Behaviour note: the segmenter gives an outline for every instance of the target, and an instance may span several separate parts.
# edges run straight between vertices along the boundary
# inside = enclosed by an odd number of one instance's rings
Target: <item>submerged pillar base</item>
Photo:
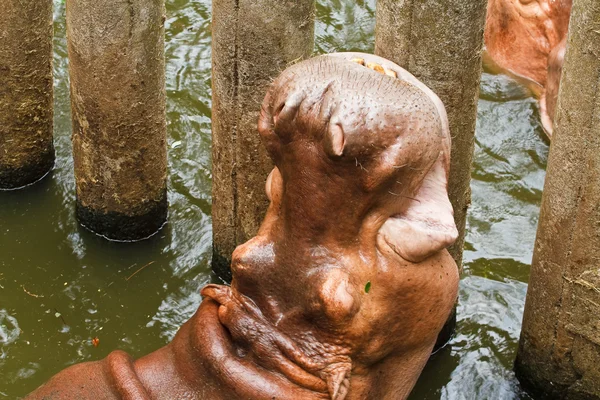
[[[517,376],[521,385],[529,394],[546,399],[564,399],[568,385],[562,385],[558,382],[551,381],[543,378],[539,370],[536,371],[536,369],[529,366],[521,360],[520,354],[518,354],[514,365],[515,376]],[[541,368],[547,369],[552,367],[545,364]]]
[[[76,216],[81,225],[93,232],[110,240],[117,241],[137,241],[146,239],[157,233],[166,223],[168,212],[168,203],[166,194],[161,200],[151,202],[144,207],[144,212],[138,213],[132,215],[111,211],[107,212],[95,209],[85,206],[78,200],[76,206]]]
[[[539,358],[539,354],[524,354],[528,352],[520,346],[515,363],[514,368],[515,373],[522,387],[535,398],[553,400],[596,400],[600,399],[597,393],[600,393],[600,382],[588,376],[579,375],[572,370],[564,369],[557,363],[546,363],[544,358]],[[595,358],[598,360],[600,353],[596,353],[595,357],[591,356],[589,358],[590,363]]]
[[[17,167],[6,165],[0,165],[0,190],[12,190],[19,189],[34,183],[45,177],[54,167],[55,157],[54,147],[50,146],[47,151],[34,160],[28,160],[28,162],[22,166]]]

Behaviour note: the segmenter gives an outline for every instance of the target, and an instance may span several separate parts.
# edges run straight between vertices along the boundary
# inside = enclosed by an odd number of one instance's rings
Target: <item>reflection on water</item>
[[[0,310],[0,344],[2,347],[2,352],[0,358],[5,358],[6,354],[4,349],[16,341],[19,336],[20,332],[17,320],[13,316],[9,315],[6,310]]]
[[[72,171],[66,49],[63,1],[55,0],[55,78],[56,99],[55,136],[58,158],[53,176],[28,190],[0,194],[0,398],[15,398],[25,394],[71,363],[104,358],[112,349],[120,348],[138,357],[167,343],[200,302],[198,289],[210,280],[211,234],[210,83],[210,0],[167,0],[166,40],[170,177],[169,182],[170,219],[167,228],[147,242],[134,244],[109,243],[78,227],[74,217],[74,183]],[[458,332],[451,344],[432,358],[411,399],[524,399],[511,370],[518,339],[548,149],[539,123],[536,102],[520,87],[506,77],[484,74],[479,112],[473,185],[473,204],[468,223],[465,275],[461,283]],[[317,9],[316,53],[356,50],[372,52],[375,0],[321,0]],[[98,348],[91,344],[94,336],[100,340]]]

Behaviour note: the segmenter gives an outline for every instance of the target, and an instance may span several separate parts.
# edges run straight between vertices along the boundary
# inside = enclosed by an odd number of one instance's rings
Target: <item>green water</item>
[[[27,190],[0,193],[0,398],[14,399],[26,394],[71,363],[103,358],[113,349],[120,348],[137,357],[165,345],[200,303],[199,288],[212,279],[210,267],[211,250],[210,67],[210,0],[168,0],[166,25],[169,152],[170,166],[169,189],[170,213],[169,224],[158,236],[138,244],[108,243],[79,227],[74,217],[74,183],[72,169],[64,9],[63,1],[55,0],[55,139],[59,159],[53,175]],[[461,284],[458,333],[450,345],[433,357],[414,391],[412,399],[525,399],[511,370],[519,334],[548,149],[540,126],[536,102],[507,77],[484,74],[479,112],[475,166],[473,174],[473,204],[469,216],[464,278]],[[330,0],[318,2],[316,53],[356,50],[372,52],[375,1]],[[100,339],[98,348],[91,344],[94,336]]]

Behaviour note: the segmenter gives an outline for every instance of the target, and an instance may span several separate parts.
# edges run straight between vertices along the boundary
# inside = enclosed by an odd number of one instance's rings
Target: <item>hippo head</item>
[[[548,136],[552,136],[553,122],[566,46],[567,34],[572,4],[572,0],[489,0],[485,34],[486,51],[484,62],[492,72],[504,72],[529,88],[534,95],[540,99],[540,110],[542,125]]]
[[[455,241],[457,233],[447,192],[450,142],[446,113],[439,99],[425,86],[395,64],[375,56],[356,53],[342,53],[318,57],[289,67],[273,82],[263,103],[258,132],[276,166],[268,178],[266,188],[271,204],[258,235],[234,251],[232,264],[233,280],[231,287],[210,285],[201,292],[210,301],[218,303],[218,317],[225,330],[224,340],[231,340],[239,355],[287,378],[290,382],[326,398],[388,398],[391,392],[401,398],[411,390],[456,299],[458,277],[456,265],[444,249]]]
[[[562,40],[567,35],[572,0],[489,0],[485,34],[486,49],[491,58],[500,68],[510,72],[518,78],[522,78],[532,83],[546,87],[548,59],[552,51]],[[539,91],[532,87],[535,94]]]
[[[260,134],[276,166],[267,183],[267,193],[280,217],[285,216],[288,233],[298,236],[296,228],[314,242],[319,237],[351,242],[362,236],[373,238],[376,231],[402,258],[417,263],[453,243],[457,234],[447,193],[450,146],[447,118],[441,101],[426,87],[397,65],[378,57],[354,53],[340,53],[316,58],[289,68],[274,82],[264,102],[259,123]],[[385,74],[369,69],[369,65],[377,65]],[[365,57],[371,60],[365,69]]]

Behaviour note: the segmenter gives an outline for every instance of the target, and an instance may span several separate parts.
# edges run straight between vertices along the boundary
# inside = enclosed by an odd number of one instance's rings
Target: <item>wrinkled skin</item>
[[[507,73],[528,86],[536,96],[540,98],[540,109],[543,126],[549,137],[552,133],[554,112],[564,57],[572,0],[489,0],[485,36],[488,63]]]
[[[447,191],[450,139],[444,107],[433,93],[400,67],[373,55],[344,53],[314,58],[290,67],[273,83],[263,103],[258,132],[276,165],[265,186],[271,204],[258,235],[235,250],[232,265],[232,286],[208,285],[202,291],[204,299],[195,316],[181,328],[170,345],[134,362],[125,353],[115,352],[103,361],[78,365],[64,371],[31,395],[30,399],[98,398],[151,399],[406,399],[426,362],[458,295],[458,268],[445,248],[457,238]]]

